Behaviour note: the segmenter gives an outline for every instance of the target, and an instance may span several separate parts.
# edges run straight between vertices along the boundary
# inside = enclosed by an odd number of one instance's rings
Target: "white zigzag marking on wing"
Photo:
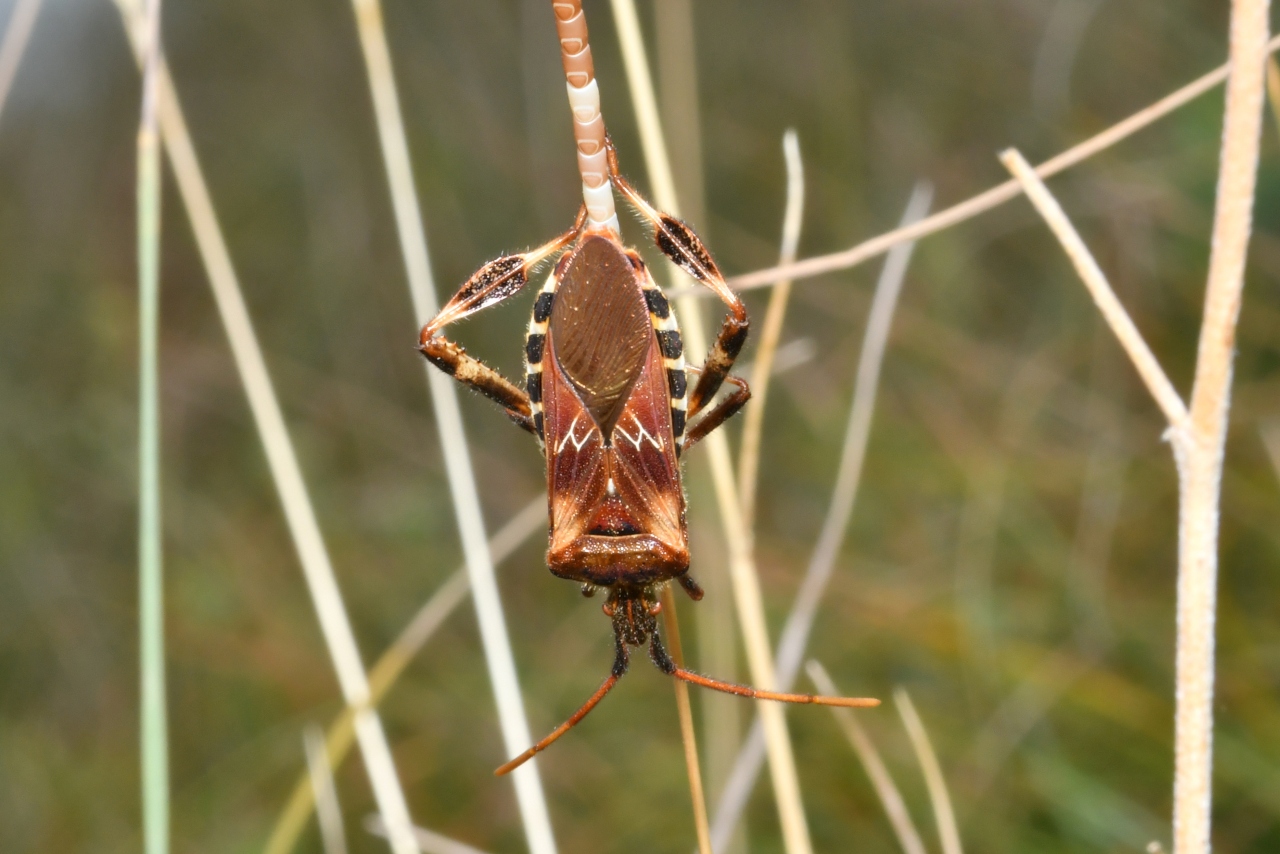
[[[633,422],[638,430],[638,435],[634,437],[630,435],[619,426],[615,426],[614,432],[620,435],[632,444],[634,448],[638,451],[641,442],[646,440],[658,450],[663,450],[663,444],[661,439],[650,434],[633,412],[631,415]]]
[[[576,436],[576,427],[580,417],[580,413],[575,415],[568,431],[562,438],[556,450],[557,453],[562,452],[568,442],[572,441],[575,450],[580,452],[585,445],[591,434],[596,428],[590,425],[583,437],[579,440]]]

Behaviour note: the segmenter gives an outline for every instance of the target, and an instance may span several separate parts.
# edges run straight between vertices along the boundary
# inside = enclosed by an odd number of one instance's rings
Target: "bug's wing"
[[[543,381],[544,432],[547,460],[548,496],[552,536],[551,551],[584,535],[591,520],[591,512],[604,499],[608,478],[604,462],[605,450],[600,430],[578,396],[549,347],[550,352],[543,361]]]
[[[643,369],[654,334],[636,270],[616,240],[591,235],[573,255],[558,286],[548,331],[556,340],[550,351],[604,436],[610,436]]]
[[[663,358],[656,336],[650,333],[650,344],[644,365],[613,431],[612,442],[614,479],[619,496],[640,522],[640,527],[674,547],[685,549],[684,500],[672,423],[671,401]]]

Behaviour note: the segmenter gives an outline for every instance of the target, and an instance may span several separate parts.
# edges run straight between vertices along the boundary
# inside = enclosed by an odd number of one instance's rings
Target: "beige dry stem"
[[[710,434],[704,443],[710,459],[717,501],[728,548],[730,572],[752,680],[757,687],[774,691],[777,685],[757,573],[748,545],[728,443],[722,430]],[[648,173],[658,207],[678,217],[679,208],[634,0],[611,0],[622,49],[629,87],[637,119]],[[757,706],[764,723],[772,781],[787,854],[811,854],[812,848],[803,809],[794,757],[781,705],[759,700]],[[678,302],[687,352],[706,352],[708,347],[698,300],[686,297]]]

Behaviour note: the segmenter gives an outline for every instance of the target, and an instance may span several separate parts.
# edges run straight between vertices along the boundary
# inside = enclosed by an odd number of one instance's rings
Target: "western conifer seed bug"
[[[689,556],[679,456],[735,414],[751,397],[746,383],[729,372],[746,339],[749,323],[743,301],[729,288],[708,251],[687,224],[654,209],[619,172],[616,152],[605,131],[581,0],[553,1],[572,113],[584,201],[572,229],[532,251],[501,257],[482,266],[421,331],[419,350],[435,366],[504,407],[507,415],[536,438],[546,458],[550,528],[547,562],[552,574],[581,583],[584,596],[608,590],[603,610],[613,623],[616,653],[611,673],[600,687],[561,727],[495,772],[507,774],[555,741],[590,712],[628,670],[630,646],[649,645],[650,658],[661,671],[692,684],[756,699],[848,706],[877,706],[878,700],[766,691],[709,678],[676,666],[657,635],[658,587],[675,581],[696,601],[704,594],[688,574]],[[613,197],[615,187],[653,229],[655,242],[664,255],[721,299],[730,311],[701,370],[686,365],[676,316],[637,252],[622,243]],[[559,256],[535,301],[525,343],[526,386],[521,389],[438,333],[447,325],[519,293],[539,263]],[[735,388],[717,404],[712,402],[725,381]],[[698,376],[691,389],[686,381],[689,371]]]

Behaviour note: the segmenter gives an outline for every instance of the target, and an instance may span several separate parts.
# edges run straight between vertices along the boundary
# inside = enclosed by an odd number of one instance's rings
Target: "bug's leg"
[[[520,755],[495,770],[495,776],[501,776],[511,772],[553,743],[580,721],[597,705],[627,671],[629,663],[629,653],[618,625],[615,621],[616,656],[610,674],[593,695],[569,718],[546,737]]]
[[[682,449],[687,450],[721,425],[740,410],[751,397],[750,390],[745,380],[729,374],[725,379],[737,388],[734,391],[705,413],[698,422],[690,426],[683,439]]]
[[[676,578],[677,582],[693,601],[700,601],[705,595],[703,589],[686,573]]]
[[[432,320],[421,329],[419,350],[436,367],[504,407],[509,417],[519,426],[533,434],[537,434],[527,394],[492,368],[465,353],[462,347],[438,334],[445,326],[487,307],[498,303],[517,293],[527,282],[531,270],[548,257],[561,250],[577,238],[585,224],[585,209],[581,209],[572,229],[530,252],[502,257],[488,263],[474,273]]]
[[[519,426],[537,436],[527,394],[496,371],[479,360],[466,354],[462,347],[446,338],[436,336],[421,343],[419,349],[426,359],[445,373],[504,407],[508,416]]]
[[[580,208],[573,228],[550,241],[528,252],[500,257],[484,265],[467,280],[431,321],[424,326],[420,335],[420,342],[424,343],[435,336],[446,326],[478,311],[501,302],[517,293],[525,286],[534,267],[570,244],[581,234],[586,222],[586,208]]]
[[[747,338],[749,322],[745,307],[739,296],[729,288],[708,250],[692,229],[677,218],[657,210],[619,173],[616,154],[611,142],[606,140],[611,178],[617,187],[653,227],[655,241],[664,254],[693,278],[714,292],[729,309],[729,313],[704,364],[702,373],[687,401],[687,417],[693,417],[713,398],[728,374]]]
[[[655,632],[650,640],[650,655],[656,666],[665,673],[685,682],[714,690],[754,699],[760,699],[797,704],[810,704],[851,707],[874,707],[880,705],[880,700],[872,698],[854,698],[767,691],[711,678],[677,666],[664,648],[658,636]]]

